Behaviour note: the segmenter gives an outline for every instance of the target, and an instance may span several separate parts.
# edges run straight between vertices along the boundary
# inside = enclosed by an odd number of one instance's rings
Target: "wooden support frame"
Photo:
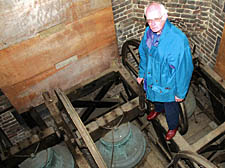
[[[46,105],[54,120],[59,132],[64,132],[63,136],[64,136],[65,143],[66,143],[74,158],[75,160],[75,155],[76,155],[74,146],[72,142],[74,138],[74,137],[70,129],[66,123],[62,115],[57,106],[58,100],[57,96],[54,93],[50,94],[48,92],[42,93],[45,100],[45,105]]]
[[[76,112],[68,98],[60,89],[55,89],[56,93],[59,97],[59,98],[62,102],[65,108],[72,120],[74,124],[78,130],[88,148],[94,159],[99,168],[107,168],[105,163],[101,155],[97,149],[97,148],[90,136],[86,128],[82,122],[77,112]]]
[[[73,107],[68,97],[66,96],[66,92],[64,92],[58,88],[55,91],[55,95],[51,95],[47,93],[44,93],[43,96],[45,99],[45,103],[54,119],[56,123],[58,128],[63,128],[67,127],[61,116],[60,112],[57,106],[57,102],[61,102],[73,123],[77,129],[76,135],[79,137],[75,140],[78,142],[82,139],[92,155],[97,165],[101,168],[107,167],[99,152],[95,145],[93,140],[96,140],[102,136],[110,130],[101,129],[102,127],[109,126],[113,125],[122,119],[121,123],[129,121],[135,118],[140,112],[138,107],[139,103],[138,102],[138,98],[136,98],[115,109],[101,117],[99,117],[96,121],[92,122],[85,127],[78,114]],[[115,64],[109,69],[101,74],[102,75],[106,74],[110,72],[119,72],[124,81],[128,84],[131,89],[136,93],[138,92],[138,85],[130,75],[128,71],[121,65]],[[90,134],[92,135],[93,139],[91,138]],[[68,134],[68,132],[65,133]],[[99,136],[94,136],[97,135]]]
[[[1,160],[3,160],[3,161],[14,155],[18,153],[24,149],[25,149],[31,145],[39,142],[47,137],[52,135],[56,133],[54,129],[52,127],[48,127],[50,128],[47,128],[42,131],[38,134],[33,135],[29,138],[28,138],[16,145],[11,147],[9,150],[9,153],[6,155],[5,156],[3,152],[1,155]]]

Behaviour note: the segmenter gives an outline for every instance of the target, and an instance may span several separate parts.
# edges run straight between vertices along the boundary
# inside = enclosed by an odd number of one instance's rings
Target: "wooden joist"
[[[212,141],[214,139],[223,133],[225,133],[225,122],[222,124],[214,130],[209,133],[193,144],[191,145],[194,151],[197,152],[202,148]]]
[[[5,160],[10,156],[14,155],[19,152],[33,144],[34,144],[41,141],[43,139],[44,139],[53,134],[55,134],[55,130],[51,127],[47,128],[40,132],[40,134],[37,134],[33,135],[29,138],[28,138],[16,145],[11,147],[9,150],[9,152],[7,156],[2,153],[1,155],[1,159],[4,160]]]
[[[190,151],[194,151],[193,147],[184,139],[178,131],[177,132],[175,136],[174,138],[173,136],[173,139],[178,146],[180,150],[181,151],[186,150]],[[158,118],[160,120],[160,124],[162,125],[165,130],[168,130],[168,128],[165,116],[161,115],[159,115]]]
[[[111,129],[106,129],[117,125],[120,121],[121,124],[132,120],[136,117],[137,117],[140,112],[138,108],[139,104],[138,103],[138,98],[136,98],[128,102],[106,114],[98,118],[90,123],[86,125],[86,127],[89,133],[94,141],[98,140],[98,139],[106,134]]]
[[[77,112],[76,112],[68,98],[65,95],[60,89],[56,89],[56,92],[63,104],[71,119],[78,130],[81,136],[93,157],[95,161],[99,168],[106,168],[106,165],[102,157],[93,141],[88,132],[86,128],[82,122]]]

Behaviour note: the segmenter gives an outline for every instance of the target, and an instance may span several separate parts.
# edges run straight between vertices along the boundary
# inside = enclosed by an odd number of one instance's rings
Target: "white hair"
[[[167,15],[168,11],[168,10],[165,9],[164,5],[160,4],[156,2],[154,2],[148,5],[148,6],[144,8],[144,13],[147,18],[147,8],[153,4],[154,3],[156,3],[160,5],[160,11],[162,15]]]

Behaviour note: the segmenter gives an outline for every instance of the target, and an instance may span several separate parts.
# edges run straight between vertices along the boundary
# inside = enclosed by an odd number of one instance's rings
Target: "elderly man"
[[[167,12],[167,11],[163,5],[155,2],[145,8],[145,14],[147,22],[149,26],[146,29],[143,37],[139,47],[140,60],[139,69],[139,74],[137,80],[139,84],[144,80],[144,88],[146,92],[146,98],[152,102],[155,107],[153,111],[151,111],[147,118],[149,120],[156,118],[159,113],[165,111],[167,123],[169,129],[166,135],[166,140],[169,140],[175,136],[178,127],[179,121],[179,115],[180,111],[179,102],[183,101],[185,97],[188,90],[193,70],[192,58],[188,40],[184,33],[169,22]]]

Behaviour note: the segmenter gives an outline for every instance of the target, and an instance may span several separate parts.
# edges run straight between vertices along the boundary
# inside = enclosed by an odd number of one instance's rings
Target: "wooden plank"
[[[225,91],[225,80],[222,79],[220,75],[219,77],[219,74],[212,69],[207,65],[200,65],[201,69],[203,69],[203,71],[205,71],[208,75],[208,76],[218,83],[217,85]]]
[[[81,151],[80,151],[78,147],[75,148],[76,154],[76,158],[75,159],[78,166],[78,168],[91,168],[91,167],[88,163]]]
[[[50,94],[47,92],[43,93],[43,95],[45,100],[45,104],[47,107],[50,113],[53,118],[58,129],[59,130],[64,132],[64,140],[72,155],[75,160],[76,155],[74,145],[72,144],[73,134],[69,127],[69,126],[65,121],[65,120],[62,115],[62,111],[61,113],[57,106],[58,101],[57,97],[54,93]]]
[[[33,38],[11,46],[0,51],[0,77],[2,80],[0,86],[2,90],[19,113],[26,111],[31,107],[39,105],[44,102],[40,94],[44,91],[48,91],[52,88],[60,87],[64,90],[67,89],[84,80],[92,77],[103,71],[109,67],[113,59],[118,56],[117,52],[116,37],[114,27],[112,10],[111,5],[105,8],[93,11],[89,15],[68,24],[63,24],[58,31],[46,36],[37,36]],[[55,66],[65,61],[67,63],[58,70]],[[67,62],[70,58],[75,58],[72,62]]]
[[[92,121],[92,122],[86,125],[86,127],[89,133],[94,141],[98,140],[99,138],[103,136],[109,131],[111,130],[107,129],[103,129],[106,128],[111,128],[111,127],[116,125],[119,122],[121,122],[121,124],[132,120],[136,117],[137,117],[140,112],[138,108],[138,98],[136,98],[132,100],[131,101],[124,104],[122,106],[115,109],[110,112],[109,112],[101,117],[97,118],[96,121]]]
[[[200,149],[209,143],[218,136],[225,132],[225,122],[222,124],[214,130],[210,132],[210,133],[206,135],[196,142],[197,143],[192,144],[192,147],[195,152],[199,151]]]
[[[224,81],[225,79],[225,24],[224,27],[223,34],[221,39],[220,44],[218,55],[216,59],[216,63],[215,68],[214,68],[217,73],[223,78]]]
[[[106,168],[106,165],[102,157],[93,141],[88,132],[86,128],[82,122],[78,114],[73,107],[71,103],[67,97],[65,95],[60,89],[56,89],[56,92],[59,97],[59,98],[62,102],[65,108],[72,120],[79,132],[88,148],[94,159],[99,168]]]
[[[112,43],[116,40],[114,28],[113,23],[113,19],[111,6],[96,12],[73,23],[67,25],[60,31],[51,36],[42,39],[38,36],[34,38],[15,45],[11,47],[4,49],[0,51],[0,70],[1,72],[0,77],[2,80],[0,87],[8,85],[13,85],[27,79],[45,72],[46,71],[54,68],[55,64],[56,64],[72,56],[77,56],[78,59],[98,49],[106,46]],[[86,26],[91,24],[93,26]]]

